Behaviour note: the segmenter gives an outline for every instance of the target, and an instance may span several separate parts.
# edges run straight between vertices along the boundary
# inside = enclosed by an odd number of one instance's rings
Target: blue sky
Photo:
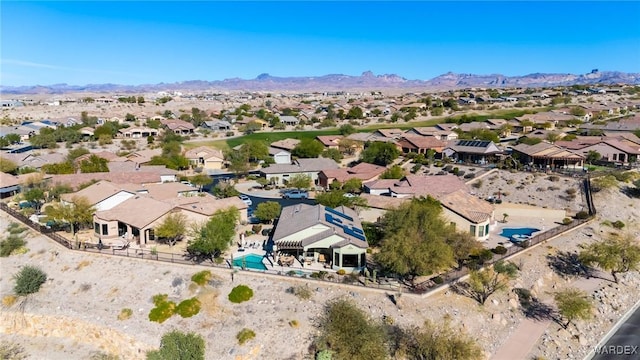
[[[640,2],[540,2],[536,1],[508,2],[415,1],[411,2],[293,2],[206,2],[163,2],[1,1],[0,85],[93,84],[97,83],[140,84],[194,80],[219,80],[236,77],[250,79],[264,72],[276,76],[314,76],[337,73],[355,75],[370,70],[377,74],[397,74],[406,78],[425,80],[450,71],[458,73],[521,75],[537,72],[586,73],[592,69],[640,72]]]

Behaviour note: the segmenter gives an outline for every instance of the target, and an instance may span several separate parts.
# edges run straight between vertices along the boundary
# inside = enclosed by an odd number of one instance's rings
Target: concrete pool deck
[[[533,236],[558,226],[566,216],[565,210],[550,209],[546,209],[528,205],[507,203],[495,204],[495,221],[491,223],[489,239],[482,244],[487,248],[494,248],[502,243],[507,244],[511,243],[508,239],[500,235],[504,228],[537,228],[541,231],[533,233]],[[509,215],[504,224],[502,221],[504,213]]]

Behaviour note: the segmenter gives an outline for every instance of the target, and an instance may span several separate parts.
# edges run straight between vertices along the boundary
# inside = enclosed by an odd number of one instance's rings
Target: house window
[[[488,236],[489,232],[489,225],[488,223],[485,227],[485,234],[487,234]]]
[[[155,234],[154,229],[149,229],[149,240],[155,240]]]
[[[616,161],[617,159],[617,154],[613,154],[612,157],[613,155],[613,161]]]
[[[476,234],[476,226],[474,225],[470,225],[470,232],[474,237]]]
[[[108,235],[108,225],[106,224],[102,224],[102,235]]]
[[[479,226],[479,232],[478,236],[481,237],[485,236],[484,235],[484,230],[485,230],[484,226]]]
[[[96,234],[100,234],[100,224],[96,223],[94,223],[94,230]]]

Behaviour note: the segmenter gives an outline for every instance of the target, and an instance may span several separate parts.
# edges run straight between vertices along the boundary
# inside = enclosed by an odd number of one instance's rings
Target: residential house
[[[0,172],[0,198],[4,198],[12,196],[20,192],[20,180],[15,176],[2,172]]]
[[[328,169],[320,171],[318,177],[319,182],[318,185],[326,189],[335,181],[337,181],[342,184],[351,179],[360,179],[363,183],[375,180],[387,169],[386,167],[362,162],[350,168]]]
[[[280,118],[280,122],[286,125],[293,126],[297,126],[299,123],[300,122],[298,118],[294,116],[280,115],[279,118]]]
[[[145,164],[151,161],[154,156],[159,156],[163,153],[161,149],[148,149],[144,150],[140,150],[130,154],[126,156],[127,160],[136,164]]]
[[[458,139],[458,134],[454,131],[446,131],[441,129],[434,126],[428,127],[416,127],[409,130],[405,132],[403,136],[410,135],[428,136],[432,136],[439,140],[447,141],[454,140]]]
[[[514,118],[521,123],[524,121],[529,121],[533,123],[535,127],[540,127],[545,126],[551,129],[555,128],[557,126],[566,127],[568,122],[578,120],[575,116],[567,114],[558,113],[550,111],[546,112],[541,112],[533,114],[527,114]]]
[[[277,149],[285,150],[289,152],[291,152],[300,142],[301,141],[297,139],[293,139],[287,138],[289,139],[285,139],[277,141],[271,143],[270,146]]]
[[[41,169],[43,165],[48,164],[60,163],[65,161],[66,157],[59,153],[42,153],[30,152],[30,153],[19,154],[20,161],[16,164],[21,168],[31,168],[39,170]]]
[[[246,210],[248,206],[237,197],[218,199],[208,194],[200,193],[193,187],[179,183],[136,185],[127,184],[108,186],[101,182],[93,185],[95,191],[103,194],[99,197],[90,193],[86,194],[93,197],[94,201],[99,198],[105,198],[96,205],[98,211],[94,214],[94,231],[96,237],[106,243],[112,242],[117,239],[122,239],[126,241],[134,241],[141,245],[147,244],[152,241],[156,240],[155,228],[162,223],[169,214],[177,212],[183,213],[186,217],[188,224],[204,224],[218,210],[227,209],[233,207],[239,212],[239,221],[247,221]],[[67,194],[71,200],[74,194]]]
[[[494,207],[489,203],[470,194],[466,191],[461,189],[436,198],[441,202],[443,209],[443,214],[459,231],[463,232],[468,231],[476,240],[481,241],[487,240],[489,237],[491,223],[494,219]]]
[[[360,195],[367,201],[370,206],[382,206],[387,209],[398,205],[412,198],[429,196],[438,200],[443,208],[443,215],[461,231],[469,231],[476,240],[482,241],[489,238],[490,224],[494,219],[494,209],[492,205],[470,194],[466,184],[459,177],[452,175],[426,176],[419,175],[408,175],[400,180],[385,179],[364,183],[365,190],[371,195]],[[389,197],[377,195],[389,195]]]
[[[635,115],[634,117],[626,118],[622,119],[618,121],[609,121],[602,125],[588,124],[582,125],[580,128],[581,131],[601,130],[607,132],[632,132],[640,130],[640,115]]]
[[[390,140],[396,140],[403,136],[405,132],[404,130],[400,129],[378,129],[371,134],[375,137],[379,137],[384,138]]]
[[[190,164],[194,167],[201,168],[204,170],[217,170],[222,169],[224,162],[224,156],[221,150],[205,146],[201,146],[196,148],[192,149],[186,151],[184,155],[189,161]]]
[[[160,120],[161,123],[167,131],[170,131],[176,134],[183,135],[187,135],[193,133],[195,129],[194,125],[188,122],[177,119],[170,119],[168,120]]]
[[[544,142],[533,145],[519,144],[513,147],[513,156],[517,158],[521,163],[531,166],[536,166],[543,169],[552,168],[561,168],[571,166],[575,167],[577,166],[582,167],[585,156],[571,150],[566,149],[557,145]]]
[[[102,211],[97,211],[94,215],[94,232],[99,239],[104,242],[120,238],[128,240],[133,240],[142,245],[156,240],[154,228],[162,223],[161,218],[169,213],[173,207],[171,204],[164,202],[145,196],[137,195],[126,200],[111,209]]]
[[[104,211],[109,210],[129,199],[137,195],[135,192],[130,190],[125,190],[121,185],[113,183],[107,180],[102,180],[74,193],[62,194],[60,197],[62,203],[66,205],[73,203],[74,199],[79,198],[85,198],[91,205],[95,207],[96,211]]]
[[[293,255],[303,264],[323,263],[327,268],[335,270],[343,269],[349,272],[362,270],[366,265],[366,251],[368,244],[360,221],[355,211],[342,206],[335,209],[321,205],[297,204],[283,208],[273,234],[274,248],[277,252],[278,259]]]
[[[441,153],[446,146],[448,142],[440,140],[433,136],[417,136],[405,135],[397,141],[398,144],[401,148],[404,153],[416,153],[427,154],[427,150],[434,150],[437,154]]]
[[[232,129],[232,125],[230,122],[223,120],[214,120],[212,121],[204,121],[201,126],[202,128],[207,129],[213,131],[229,131]]]
[[[560,141],[555,144],[566,149],[575,151],[580,153],[586,157],[592,151],[596,152],[601,155],[601,161],[623,164],[636,162],[640,153],[640,145],[630,145],[622,140],[614,138],[600,137],[581,137],[573,141]]]
[[[160,132],[156,129],[145,127],[130,127],[128,128],[124,128],[117,131],[121,137],[128,138],[137,139],[146,138],[150,136],[156,137]]]
[[[324,136],[318,136],[317,135],[316,140],[320,141],[325,147],[327,149],[339,149],[339,143],[344,137],[341,135],[326,135]]]
[[[463,123],[459,125],[459,129],[464,132],[469,132],[475,130],[489,130],[490,127],[488,123],[484,122],[471,122],[469,123]]]
[[[285,185],[292,176],[301,175],[306,175],[310,177],[312,181],[312,184],[318,185],[318,175],[323,170],[334,169],[338,169],[339,165],[331,159],[327,158],[302,158],[294,161],[294,164],[276,164],[260,169],[261,176],[266,178],[271,183],[278,186]]]
[[[481,140],[456,140],[445,148],[443,151],[444,155],[457,161],[468,163],[486,164],[494,159],[496,155],[501,154],[502,150],[497,145],[491,141]]]
[[[406,176],[402,179],[389,182],[383,184],[369,183],[364,184],[366,190],[371,193],[369,189],[379,189],[381,185],[388,185],[386,189],[386,193],[393,197],[416,197],[429,195],[436,198],[444,194],[447,194],[462,189],[468,189],[466,185],[458,176],[452,175],[440,175],[436,176],[416,175],[412,174]]]
[[[270,146],[268,150],[269,150],[269,155],[274,159],[274,163],[277,164],[291,164],[292,162],[291,157],[291,153],[288,151],[280,149]]]

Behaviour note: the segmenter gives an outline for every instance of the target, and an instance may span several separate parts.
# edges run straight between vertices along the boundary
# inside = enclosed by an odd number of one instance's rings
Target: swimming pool
[[[238,258],[234,258],[233,262],[233,266],[236,267],[252,269],[257,270],[267,270],[266,266],[262,262],[264,256],[255,254],[250,254]]]
[[[511,241],[516,242],[520,242],[525,240],[532,236],[533,233],[540,231],[539,229],[535,228],[504,228],[500,234],[502,236],[509,239]]]

